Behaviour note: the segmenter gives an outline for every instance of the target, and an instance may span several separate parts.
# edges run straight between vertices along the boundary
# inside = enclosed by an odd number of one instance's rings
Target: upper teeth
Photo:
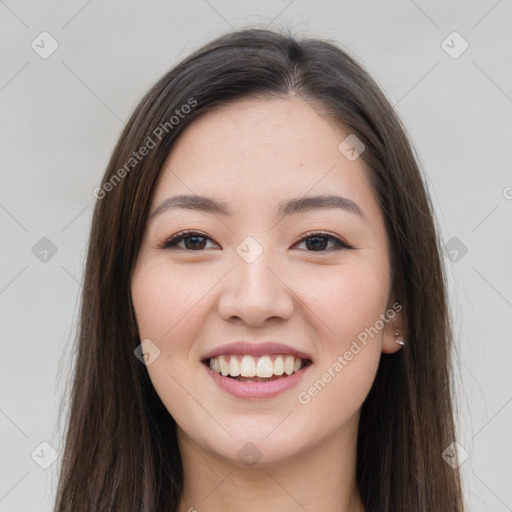
[[[300,370],[303,362],[301,358],[297,358],[292,355],[277,355],[272,362],[272,356],[267,355],[260,357],[253,357],[249,355],[238,356],[232,355],[220,355],[209,360],[209,365],[211,369],[225,376],[233,376],[269,378],[275,375],[279,376],[285,374],[289,375]]]

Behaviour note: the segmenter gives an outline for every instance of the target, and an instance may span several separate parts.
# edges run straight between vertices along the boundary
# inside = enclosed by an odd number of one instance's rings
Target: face
[[[242,99],[203,115],[183,132],[163,165],[151,204],[149,217],[130,286],[140,338],[149,356],[147,370],[160,399],[177,422],[179,443],[193,445],[217,458],[241,465],[247,455],[261,458],[259,463],[274,463],[348,434],[358,426],[359,410],[373,383],[381,353],[400,349],[393,338],[401,317],[391,292],[389,250],[383,216],[369,184],[363,158],[350,158],[338,146],[351,133],[335,125],[301,99]],[[192,199],[175,197],[195,195]]]

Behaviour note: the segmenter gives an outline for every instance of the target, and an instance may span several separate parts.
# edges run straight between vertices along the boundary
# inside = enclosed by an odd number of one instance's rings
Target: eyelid
[[[157,244],[157,248],[170,250],[179,249],[189,252],[203,252],[203,250],[195,251],[176,247],[178,246],[176,245],[184,239],[198,236],[209,240],[216,244],[211,237],[198,231],[190,230],[185,230],[177,233],[169,238],[165,239],[162,243]],[[356,248],[349,244],[337,235],[328,232],[313,230],[303,234],[293,245],[295,245],[315,236],[327,238],[329,240],[334,242],[338,249],[345,249],[350,250]],[[326,251],[305,251],[308,252],[328,253],[337,248],[336,247]]]
[[[326,238],[335,242],[337,246],[346,249],[355,249],[355,247],[349,244],[339,236],[332,233],[327,232],[323,231],[314,230],[308,232],[301,236],[301,238],[295,243],[299,243],[315,236],[322,237]],[[329,251],[307,251],[310,252],[331,252]]]
[[[198,231],[192,230],[185,230],[177,233],[163,240],[163,242],[157,244],[157,248],[171,250],[176,249],[180,249],[189,252],[203,252],[201,251],[193,251],[176,247],[176,245],[184,239],[189,238],[196,236],[202,237],[209,240],[213,242],[213,239],[207,235]]]

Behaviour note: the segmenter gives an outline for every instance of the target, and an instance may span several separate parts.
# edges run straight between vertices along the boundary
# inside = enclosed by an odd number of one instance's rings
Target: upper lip
[[[256,357],[267,355],[277,355],[281,354],[285,355],[289,354],[304,360],[312,359],[310,355],[291,346],[282,343],[271,341],[265,341],[254,343],[246,341],[238,341],[218,346],[207,353],[203,356],[203,360],[208,360],[217,356],[230,354],[237,355],[248,355]]]

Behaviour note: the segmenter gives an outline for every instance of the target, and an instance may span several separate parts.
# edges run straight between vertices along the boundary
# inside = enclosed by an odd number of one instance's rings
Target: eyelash
[[[184,250],[190,252],[203,252],[205,249],[195,250],[177,247],[178,243],[189,238],[198,237],[210,240],[212,239],[198,232],[192,231],[184,231],[175,235],[162,243],[159,247],[160,249],[171,250]],[[311,250],[305,252],[330,252],[334,250],[342,250],[340,249],[351,250],[356,248],[348,244],[337,237],[323,232],[314,231],[304,234],[296,243],[300,243],[311,238],[319,237],[324,238],[335,243],[335,247],[327,250],[315,251]]]

